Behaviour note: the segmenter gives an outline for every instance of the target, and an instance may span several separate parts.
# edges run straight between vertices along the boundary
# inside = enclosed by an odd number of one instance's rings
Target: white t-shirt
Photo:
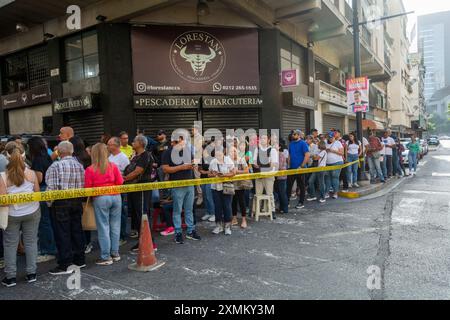
[[[326,150],[321,150],[323,151],[320,151],[318,155],[321,158],[318,161],[318,167],[325,167],[327,163],[327,159],[328,155]]]
[[[361,144],[359,143],[358,145],[353,143],[354,144],[350,144],[350,141],[347,141],[347,153],[353,155],[358,155],[359,153],[359,147]]]
[[[122,152],[120,152],[120,153],[116,155],[112,155],[112,153],[109,157],[109,161],[112,163],[116,164],[116,165],[122,174],[127,166],[130,164],[130,161],[128,157]]]
[[[343,160],[342,156],[339,155],[331,152],[328,152],[327,157],[327,165],[329,164],[333,164],[338,162],[342,162]],[[335,151],[339,151],[339,149],[343,149],[343,147],[340,141],[336,141],[332,144],[327,144],[327,149],[329,149]]]
[[[390,137],[386,138],[383,137],[382,139],[382,143],[384,146],[389,145],[395,145],[395,143],[394,139]],[[384,147],[386,148],[382,149],[386,151],[381,153],[387,155],[389,156],[392,156],[393,154],[393,149],[388,147]]]
[[[223,174],[227,174],[231,172],[235,167],[235,165],[233,161],[229,156],[225,156],[224,159],[223,164],[219,164],[218,160],[215,158],[211,160],[209,167],[209,171],[215,171]],[[220,184],[211,184],[211,189],[218,191],[222,191],[223,187],[222,183],[218,183]]]
[[[269,160],[275,167],[276,168],[275,170],[271,168],[262,167],[261,170],[261,172],[266,172],[275,171],[278,167],[279,159],[278,152],[275,148],[271,147],[270,155]],[[252,163],[257,164],[258,162],[258,150],[260,149],[255,149],[254,158],[254,162]],[[268,147],[265,148],[261,147],[260,146],[261,151],[266,153],[267,154]]]
[[[311,143],[309,150],[310,148],[311,159],[314,156],[318,155],[320,152],[320,148],[319,150],[318,145],[313,143],[312,145]]]

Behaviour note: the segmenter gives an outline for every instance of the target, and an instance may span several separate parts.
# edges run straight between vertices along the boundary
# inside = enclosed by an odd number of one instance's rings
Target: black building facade
[[[2,134],[21,133],[41,134],[37,129],[58,134],[60,126],[71,125],[77,134],[90,143],[96,143],[104,132],[115,135],[124,130],[133,136],[140,130],[153,137],[160,128],[169,131],[179,128],[190,129],[195,121],[202,121],[204,133],[207,129],[245,129],[253,128],[280,129],[282,136],[286,137],[292,129],[299,128],[308,131],[312,128],[317,103],[314,99],[314,56],[311,50],[302,47],[275,29],[229,28],[185,26],[173,32],[175,27],[150,25],[137,27],[127,23],[102,23],[91,28],[60,38],[54,38],[39,46],[45,54],[44,83],[39,86],[25,86],[13,93],[19,96],[32,93],[37,87],[47,89],[48,97],[41,91],[39,100],[22,105],[17,104],[4,105],[4,99],[11,95],[4,78],[10,76],[6,69],[8,56],[1,58],[2,70],[2,108],[0,117]],[[35,123],[42,122],[42,126],[35,126],[32,132],[20,132],[11,119],[10,111],[16,109],[30,113]],[[286,69],[299,69],[299,85],[283,87],[280,82],[281,72]],[[50,114],[41,111],[43,105],[51,105]]]

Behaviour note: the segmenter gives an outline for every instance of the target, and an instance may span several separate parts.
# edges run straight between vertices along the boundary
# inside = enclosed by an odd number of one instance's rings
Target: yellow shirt
[[[132,146],[128,145],[126,147],[120,146],[120,151],[124,153],[130,160],[132,156],[134,151],[133,150]]]

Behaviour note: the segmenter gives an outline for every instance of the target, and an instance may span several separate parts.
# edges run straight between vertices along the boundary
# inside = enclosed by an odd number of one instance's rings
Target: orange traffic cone
[[[139,243],[139,250],[138,257],[136,262],[127,267],[131,270],[145,272],[153,271],[159,268],[165,264],[165,262],[158,262],[155,255],[149,224],[148,217],[145,213],[142,216],[141,229]]]

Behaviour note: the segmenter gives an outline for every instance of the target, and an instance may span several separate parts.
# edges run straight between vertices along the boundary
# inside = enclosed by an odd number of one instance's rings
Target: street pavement
[[[51,276],[47,272],[55,262],[39,264],[38,282],[31,284],[25,283],[21,272],[16,288],[0,288],[0,299],[78,299],[82,300],[105,299],[237,299],[364,299],[450,299],[448,249],[450,245],[450,141],[442,141],[442,146],[436,151],[430,152],[421,163],[416,177],[400,179],[381,192],[356,200],[343,199],[329,200],[324,204],[308,203],[306,208],[301,210],[292,209],[288,215],[280,216],[272,222],[264,218],[257,223],[252,221],[247,230],[234,229],[231,237],[211,235],[213,223],[199,221],[198,228],[203,238],[200,242],[186,241],[184,245],[176,245],[172,239],[154,235],[158,246],[157,258],[167,263],[159,270],[147,273],[130,272],[127,267],[136,257],[128,253],[133,241],[122,247],[122,261],[106,268],[93,264],[98,255],[98,249],[88,255],[88,266],[81,272],[81,290],[68,290],[66,283],[68,276]]]

